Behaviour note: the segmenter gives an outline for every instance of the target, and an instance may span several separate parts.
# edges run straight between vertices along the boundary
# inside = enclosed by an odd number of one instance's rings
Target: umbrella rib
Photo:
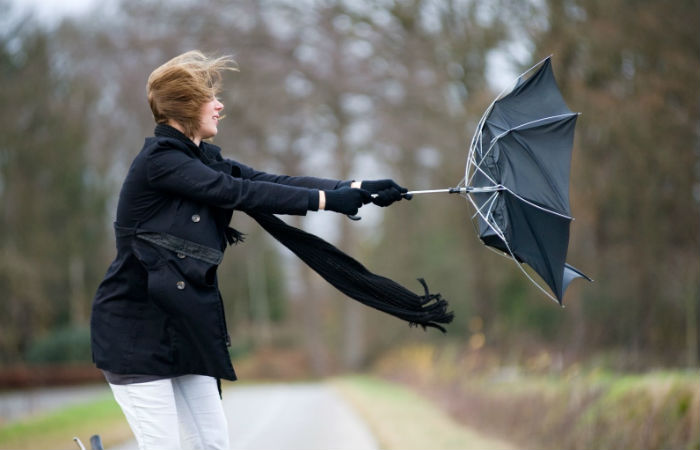
[[[502,98],[507,91],[511,92],[516,87],[519,80],[549,59],[553,55],[549,55],[544,58],[519,75],[496,96],[482,115],[478,123],[469,148],[468,157],[465,173],[465,178],[466,184],[470,184],[475,174],[475,171],[469,177],[469,169],[471,165],[473,165],[478,168],[478,165],[469,162],[475,161],[473,154],[479,146],[479,152],[483,160],[484,155],[480,137],[481,137],[486,118],[493,108],[496,102]],[[487,151],[486,156],[491,150],[492,146],[491,145]],[[481,169],[481,172],[489,178],[485,173]],[[491,180],[495,185],[495,181]]]
[[[552,300],[563,307],[564,307],[554,296],[545,289],[526,271],[522,265],[513,255],[507,243],[506,242],[506,246],[507,246],[511,255],[511,257],[518,267],[533,284],[542,292]]]
[[[496,143],[500,139],[513,131],[519,130],[524,127],[548,120],[561,118],[564,117],[571,117],[580,113],[568,113],[552,116],[550,116],[527,122],[511,128],[494,137],[490,142],[489,147],[485,153],[481,155],[482,162],[487,155],[492,151]]]
[[[552,116],[525,123],[504,132],[493,138],[486,153],[483,155],[481,160],[491,152],[498,140],[512,131],[516,130],[528,125],[538,122],[561,117],[570,117],[574,115],[578,115],[578,113],[569,113],[560,115]],[[503,188],[520,200],[543,211],[571,220],[575,220],[572,217],[541,206],[529,201],[517,194],[505,185]],[[472,166],[481,173],[496,186],[500,186],[497,182],[490,177],[480,166],[480,164],[476,163],[473,157],[473,154],[470,150],[470,161]],[[471,175],[469,182],[472,180],[476,172]]]
[[[511,132],[542,122],[554,119],[567,118],[581,114],[572,112],[568,113],[551,116],[540,118],[532,121],[526,122],[511,128],[503,132],[492,139],[489,151],[495,142],[504,136]]]
[[[472,221],[478,214],[479,216],[479,212],[483,210],[487,205],[488,203],[488,208],[485,217],[487,217],[491,216],[491,213],[492,207],[495,202],[497,192],[494,192],[489,198],[489,199],[484,202],[481,207],[475,208],[476,210],[473,216],[472,217]]]
[[[574,218],[565,214],[560,213],[556,211],[546,208],[528,200],[512,191],[511,189],[504,185],[504,189],[510,193],[515,197],[521,201],[525,203],[542,211],[564,218],[570,220],[574,220]]]
[[[481,168],[481,163],[477,163],[472,154],[469,161],[470,165],[474,167],[475,171],[471,175],[468,180],[468,184],[471,184],[472,180],[476,173],[476,171],[480,172],[486,178],[495,186],[499,185],[492,177]],[[482,161],[483,163],[483,156]]]
[[[470,196],[467,197],[474,207],[476,212],[472,219],[473,220],[477,215],[483,219],[485,223],[489,226],[504,243],[508,251],[509,256],[528,279],[542,292],[548,297],[559,304],[558,300],[538,283],[524,268],[522,264],[517,259],[506,238],[504,233],[495,222],[495,220],[488,220],[493,217],[491,211],[499,191],[497,191],[479,207],[476,203]],[[520,200],[530,205],[546,212],[550,213],[572,220],[573,218],[561,214],[555,211],[549,210],[531,202],[521,197],[505,186],[499,185],[499,187],[509,192]],[[485,215],[483,209],[488,203],[488,209]]]
[[[507,246],[507,242],[504,234],[498,225],[494,222],[489,221],[487,216],[483,214],[483,213],[472,198],[468,197],[469,200],[475,208],[478,214],[486,223],[497,235]]]
[[[543,293],[552,300],[559,304],[559,301],[550,293],[539,284],[524,268],[522,264],[517,259],[514,254],[514,253],[503,232],[496,223],[488,220],[488,215],[484,215],[480,208],[476,204],[474,200],[469,195],[468,197],[469,201],[471,202],[478,214],[503,242],[507,249],[510,257],[527,278]],[[497,192],[491,197],[495,199]],[[490,198],[491,203],[493,203]]]

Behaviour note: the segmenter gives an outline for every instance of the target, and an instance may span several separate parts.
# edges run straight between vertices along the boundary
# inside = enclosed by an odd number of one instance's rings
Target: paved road
[[[378,448],[378,444],[365,423],[331,387],[320,383],[308,383],[306,384],[270,384],[249,386],[241,385],[224,390],[223,397],[229,428],[232,450],[249,450],[264,449],[287,450],[373,450]],[[112,450],[137,450],[135,440]]]
[[[112,395],[107,383],[101,383],[90,386],[84,386],[53,388],[38,388],[0,393],[0,423],[14,421],[40,413],[45,413],[72,405],[90,401],[103,396]]]

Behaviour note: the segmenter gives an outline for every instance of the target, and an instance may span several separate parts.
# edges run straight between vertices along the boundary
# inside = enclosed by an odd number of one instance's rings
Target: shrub
[[[47,334],[33,341],[27,350],[25,358],[28,363],[35,364],[45,364],[91,362],[90,333],[89,327],[83,326],[70,326],[53,330]]]

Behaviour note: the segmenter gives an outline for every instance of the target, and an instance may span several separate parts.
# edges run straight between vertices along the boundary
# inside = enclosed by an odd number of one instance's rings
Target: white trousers
[[[215,378],[198,375],[185,375],[185,376],[148,382],[122,385],[110,385],[116,400],[124,413],[137,441],[140,450],[182,450],[206,449],[227,450],[229,446],[227,423]]]

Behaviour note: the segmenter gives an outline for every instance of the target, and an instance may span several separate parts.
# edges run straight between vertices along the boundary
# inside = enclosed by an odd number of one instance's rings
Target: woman
[[[210,58],[195,50],[178,56],[153,71],[147,82],[148,100],[157,125],[132,164],[121,189],[115,225],[117,255],[95,295],[91,319],[93,360],[102,370],[135,435],[140,449],[228,448],[228,432],[220,398],[218,381],[237,379],[226,347],[230,345],[216,272],[227,244],[238,241],[240,234],[228,226],[233,211],[303,215],[310,211],[325,210],[354,215],[361,206],[371,201],[384,207],[402,198],[406,190],[391,180],[357,182],[266,174],[221,156],[219,148],[205,141],[217,135],[223,104],[216,98],[223,70],[233,70],[231,58]]]

